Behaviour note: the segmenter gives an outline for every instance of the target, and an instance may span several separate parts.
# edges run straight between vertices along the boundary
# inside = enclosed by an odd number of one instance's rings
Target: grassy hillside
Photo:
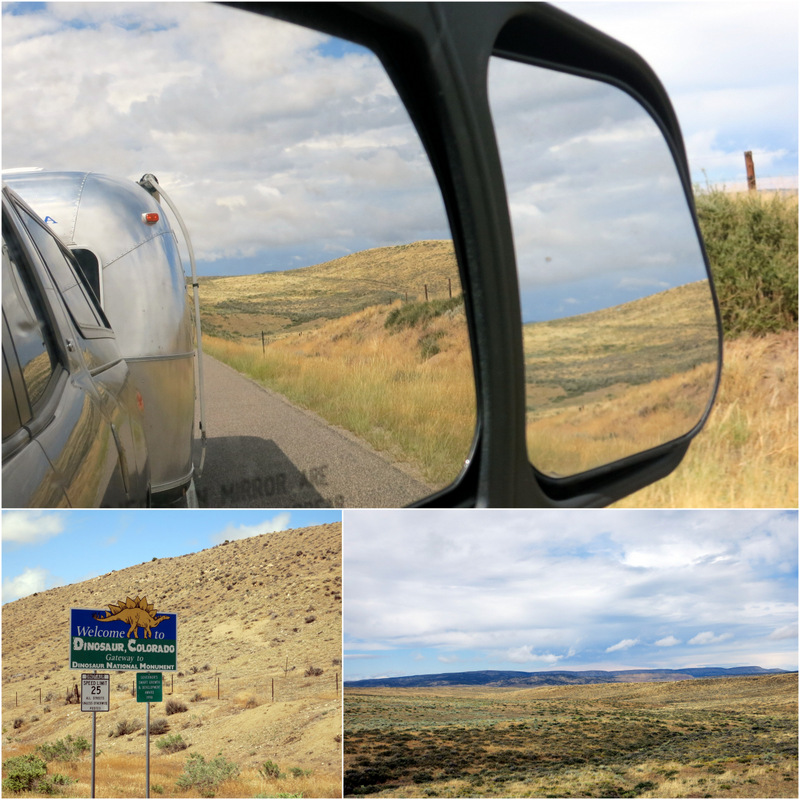
[[[322,321],[338,318],[372,306],[382,306],[401,299],[411,301],[424,300],[426,284],[429,299],[461,294],[458,270],[451,241],[423,241],[411,244],[367,250],[318,265],[294,270],[237,277],[200,279],[201,314],[204,331],[225,338],[251,337],[291,330],[296,332],[307,329]]]
[[[475,428],[475,401],[474,380],[463,305],[457,304],[438,314],[422,314],[409,326],[401,316],[393,325],[390,320],[400,304],[372,308],[324,323],[303,333],[276,337],[262,350],[261,342],[236,342],[207,338],[205,350],[251,378],[286,396],[291,402],[315,412],[331,423],[349,430],[395,460],[410,463],[432,488],[448,485],[457,476],[469,451]],[[422,307],[426,304],[409,304],[405,310]]]
[[[229,543],[179,558],[156,559],[84,582],[39,593],[2,606],[3,760],[37,752],[37,747],[70,737],[91,739],[91,715],[64,701],[81,674],[68,668],[69,608],[102,608],[127,596],[145,595],[157,610],[178,614],[178,674],[164,673],[164,703],[151,705],[151,725],[162,719],[164,731],[151,738],[151,784],[154,796],[198,797],[199,787],[175,787],[190,757],[211,761],[220,753],[239,768],[239,776],[216,787],[216,796],[340,796],[341,718],[341,524],[334,524],[263,535]],[[97,714],[97,796],[144,797],[145,753],[144,726],[145,708],[132,694],[134,672],[111,672],[111,711]],[[89,796],[90,757],[86,754],[69,762],[52,761],[48,768],[78,781],[61,789],[65,796]],[[179,736],[188,748],[169,754],[159,749],[157,741]],[[272,760],[284,777],[263,773],[263,765]],[[184,707],[179,713],[168,714],[170,700]],[[116,735],[124,724],[129,733]]]
[[[434,487],[446,486],[458,475],[473,438],[476,418],[473,373],[463,306],[437,315],[428,311],[461,291],[451,242],[422,242],[360,253],[303,270],[235,278],[203,279],[201,289],[203,323],[209,352],[304,407],[366,439],[375,448],[411,465]],[[712,415],[679,469],[665,480],[622,501],[620,505],[663,507],[797,507],[797,200],[721,197],[698,197],[698,207],[729,337],[725,344],[722,386]],[[570,474],[659,444],[692,428],[707,403],[711,366],[702,366],[714,334],[708,316],[693,316],[704,299],[703,284],[695,284],[594,314],[525,326],[528,439],[537,443],[530,459],[549,474]],[[385,327],[390,315],[401,315],[408,323]],[[736,266],[750,249],[758,259]],[[425,283],[431,303],[423,303]]]
[[[690,680],[677,683],[635,683],[513,689],[462,687],[419,689],[345,689],[345,795],[352,796],[410,797],[797,797],[797,674],[784,675]]]

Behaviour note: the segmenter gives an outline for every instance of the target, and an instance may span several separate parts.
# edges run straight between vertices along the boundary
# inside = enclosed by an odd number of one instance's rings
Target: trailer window
[[[71,251],[77,262],[79,269],[79,277],[81,277],[85,286],[98,305],[102,304],[100,265],[98,257],[88,248],[71,248]]]

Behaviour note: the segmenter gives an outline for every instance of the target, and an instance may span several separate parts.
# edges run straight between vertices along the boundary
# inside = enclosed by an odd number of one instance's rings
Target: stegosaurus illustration
[[[109,610],[104,617],[95,614],[94,619],[104,622],[110,622],[118,620],[130,625],[127,635],[129,639],[133,633],[134,638],[138,638],[138,627],[144,628],[143,638],[152,638],[151,628],[155,627],[162,621],[168,619],[168,615],[157,617],[154,606],[147,602],[146,596],[141,598],[137,596],[134,600],[129,597],[124,601],[109,604]]]

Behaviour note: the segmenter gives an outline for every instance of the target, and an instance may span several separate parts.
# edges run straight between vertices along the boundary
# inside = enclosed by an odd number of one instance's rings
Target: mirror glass
[[[200,507],[400,507],[426,497],[457,479],[471,450],[477,420],[474,375],[459,271],[441,190],[418,133],[378,56],[360,45],[246,10],[212,3],[21,4],[3,17],[3,75],[25,74],[27,80],[3,85],[4,120],[3,166],[92,172],[135,181],[152,171],[186,223],[196,258],[203,345],[204,430],[208,436],[203,472],[194,479]],[[91,236],[75,236],[48,202],[33,209],[52,218],[56,234],[67,229],[69,243],[97,252],[103,262],[103,300],[111,304],[111,262]],[[158,379],[163,402],[174,408],[173,382]],[[182,235],[177,234],[187,271],[189,262]],[[69,64],[54,81],[52,64]],[[31,51],[48,52],[48,59],[30,59]],[[203,461],[197,441],[195,467]]]
[[[493,56],[489,72],[489,95],[509,201],[521,297],[526,385],[526,436],[530,463],[550,477],[570,476],[662,444],[685,434],[697,424],[711,400],[718,364],[718,337],[716,315],[702,252],[676,167],[664,137],[650,115],[630,95],[606,83]]]

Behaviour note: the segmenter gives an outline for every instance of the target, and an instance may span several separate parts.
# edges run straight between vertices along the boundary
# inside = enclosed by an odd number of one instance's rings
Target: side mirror
[[[676,468],[707,416],[718,384],[721,348],[717,307],[693,206],[692,189],[679,126],[666,92],[648,65],[629,48],[546,3],[363,3],[231,4],[345,38],[373,51],[379,58],[417,130],[441,190],[458,263],[471,346],[477,405],[476,432],[463,471],[449,487],[416,504],[429,507],[604,506],[663,477]]]
[[[688,433],[703,419],[713,397],[719,363],[718,325],[706,264],[675,161],[659,125],[640,102],[610,82],[493,55],[489,69],[489,95],[509,202],[520,294],[525,368],[526,438],[530,461],[541,474],[556,478],[578,474],[662,445]]]

